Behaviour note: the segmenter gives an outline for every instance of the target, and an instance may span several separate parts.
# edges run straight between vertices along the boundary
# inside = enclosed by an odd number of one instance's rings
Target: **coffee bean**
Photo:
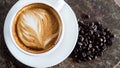
[[[108,28],[104,28],[101,23],[102,22],[94,21],[89,22],[91,21],[80,21],[78,22],[79,24],[79,34],[77,43],[74,50],[73,50],[72,54],[74,55],[73,58],[78,62],[83,61],[87,61],[95,59],[100,56],[102,56],[103,52],[110,46],[112,45],[112,41],[114,37],[114,36],[110,31]],[[85,19],[89,19],[89,15],[83,15],[83,17],[81,18]]]
[[[100,42],[103,42],[105,40],[102,38],[100,38]]]
[[[82,53],[82,56],[85,57],[86,57],[86,53]]]
[[[89,48],[92,48],[92,44],[89,44]]]
[[[82,42],[78,42],[79,46],[82,46],[84,44]]]
[[[80,16],[84,19],[89,19],[90,17],[90,15],[84,14],[83,14]]]
[[[92,60],[92,58],[90,57],[87,58],[90,60]]]

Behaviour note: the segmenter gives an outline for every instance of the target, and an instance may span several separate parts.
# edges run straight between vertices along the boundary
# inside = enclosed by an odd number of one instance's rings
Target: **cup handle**
[[[57,0],[57,1],[54,6],[57,11],[60,12],[65,4],[65,1],[63,0]]]
[[[53,6],[59,13],[65,4],[65,1],[63,0],[56,0],[51,2],[54,2]],[[20,1],[22,0],[17,0]],[[50,0],[48,0],[48,1],[49,1]]]

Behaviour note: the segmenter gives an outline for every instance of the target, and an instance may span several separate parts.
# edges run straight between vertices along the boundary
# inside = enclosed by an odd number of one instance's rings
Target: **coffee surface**
[[[14,20],[13,29],[13,36],[15,40],[15,41],[19,47],[20,47],[24,50],[32,53],[40,53],[45,52],[49,50],[55,46],[59,39],[61,32],[61,21],[59,16],[56,11],[52,8],[46,5],[38,3],[34,3],[36,4],[31,4],[26,6],[19,11],[16,16]]]

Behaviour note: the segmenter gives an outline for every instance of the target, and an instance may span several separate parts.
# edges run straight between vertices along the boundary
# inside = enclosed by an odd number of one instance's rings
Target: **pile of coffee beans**
[[[87,61],[92,60],[102,55],[105,49],[112,45],[112,41],[114,37],[114,35],[110,32],[108,28],[104,28],[100,22],[96,21],[78,21],[79,27],[79,34],[77,43],[75,48],[72,53],[72,57],[75,61],[79,62],[80,61]],[[87,19],[91,16],[86,15],[81,16],[85,19]]]

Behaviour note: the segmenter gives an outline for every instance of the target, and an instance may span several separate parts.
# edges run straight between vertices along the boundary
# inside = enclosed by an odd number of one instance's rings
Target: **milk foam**
[[[39,48],[37,49],[42,48],[44,49],[48,44],[48,42],[49,44],[51,40],[57,36],[58,36],[59,33],[57,32],[53,34],[53,30],[55,29],[52,29],[53,27],[52,21],[53,22],[51,19],[52,19],[48,12],[46,10],[42,9],[33,9],[35,10],[31,10],[23,11],[23,13],[19,16],[19,20],[18,23],[20,24],[16,25],[19,27],[17,27],[18,31],[18,35],[23,43],[27,46],[30,47],[35,48]]]

